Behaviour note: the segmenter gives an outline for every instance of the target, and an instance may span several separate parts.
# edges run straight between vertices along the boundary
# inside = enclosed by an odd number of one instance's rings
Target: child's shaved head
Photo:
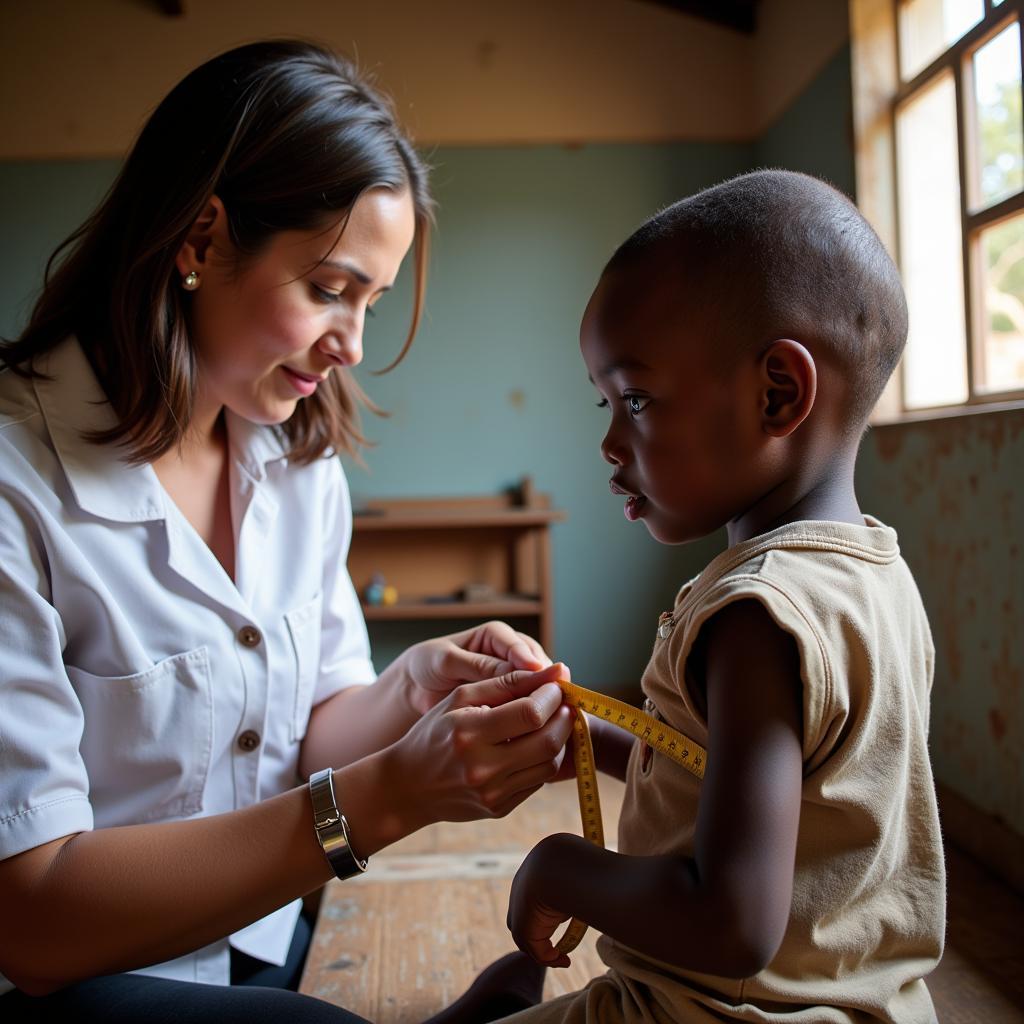
[[[837,190],[813,177],[788,171],[765,170],[742,175],[677,202],[651,218],[618,248],[605,270],[605,277],[636,269],[679,295],[681,312],[696,323],[724,357],[786,337],[801,342],[816,359],[832,362],[846,382],[844,418],[850,430],[860,431],[902,353],[907,333],[907,307],[898,272],[880,240],[853,204]]]

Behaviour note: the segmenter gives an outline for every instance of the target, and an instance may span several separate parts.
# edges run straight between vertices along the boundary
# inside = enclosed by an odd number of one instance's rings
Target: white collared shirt
[[[290,462],[275,432],[227,414],[236,569],[234,582],[164,490],[150,465],[129,466],[116,447],[83,441],[82,432],[112,426],[114,416],[77,341],[70,338],[39,363],[50,379],[27,380],[0,370],[0,805],[0,860],[81,830],[216,814],[250,805],[299,784],[298,755],[311,707],[346,687],[375,679],[363,617],[345,565],[352,524],[347,486],[338,458],[323,458],[305,467]],[[283,964],[300,906],[297,901],[230,937],[230,944],[268,962]],[[229,980],[228,939],[142,973],[224,984]],[[0,993],[12,987],[0,975]]]

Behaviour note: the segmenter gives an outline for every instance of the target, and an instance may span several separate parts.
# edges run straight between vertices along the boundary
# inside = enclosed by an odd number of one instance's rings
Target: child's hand
[[[571,853],[564,841],[577,839],[567,835],[553,835],[540,842],[526,858],[513,879],[507,921],[507,925],[517,946],[539,963],[551,967],[567,967],[571,964],[568,956],[557,952],[551,940],[558,927],[571,918],[572,914],[556,909],[545,899],[544,884],[546,879],[558,876]]]

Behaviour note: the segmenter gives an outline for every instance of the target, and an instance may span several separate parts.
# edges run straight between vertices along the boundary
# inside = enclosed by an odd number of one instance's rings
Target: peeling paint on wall
[[[858,470],[858,491],[862,508],[897,529],[901,549],[917,580],[930,619],[936,646],[936,668],[932,707],[931,745],[937,778],[1024,835],[1024,561],[1020,556],[1024,533],[1024,409],[878,427],[864,440]]]

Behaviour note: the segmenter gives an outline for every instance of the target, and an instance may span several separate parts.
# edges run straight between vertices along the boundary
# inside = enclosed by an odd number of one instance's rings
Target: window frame
[[[999,390],[979,390],[985,311],[983,298],[981,231],[1024,211],[1024,189],[989,206],[972,210],[972,198],[978,194],[976,147],[978,143],[973,56],[984,45],[1015,22],[1021,25],[1022,67],[1024,63],[1024,0],[984,1],[983,19],[905,82],[900,77],[899,8],[908,0],[850,0],[855,156],[858,204],[891,252],[899,258],[896,115],[899,110],[946,73],[952,76],[955,95],[962,247],[961,266],[963,274],[967,384],[968,395],[964,402],[912,408],[906,406],[902,361],[872,416],[872,422],[931,418],[1024,405],[1024,387]]]

